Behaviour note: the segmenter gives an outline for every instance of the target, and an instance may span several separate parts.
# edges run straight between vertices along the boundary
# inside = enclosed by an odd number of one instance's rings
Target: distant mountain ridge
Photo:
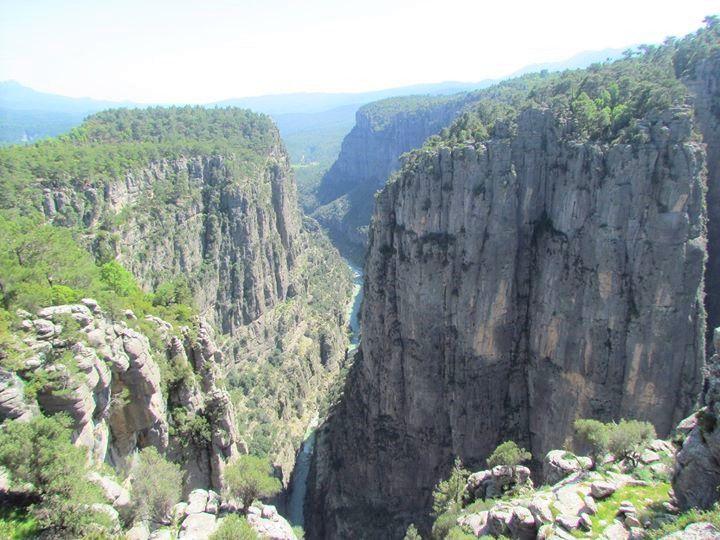
[[[495,83],[499,79],[486,79],[476,82],[450,81],[412,85],[374,91],[353,93],[314,93],[306,92],[233,98],[205,104],[207,106],[237,106],[268,114],[276,121],[283,137],[308,130],[316,131],[330,125],[335,130],[346,126],[348,133],[354,123],[355,113],[362,105],[385,98],[418,94],[439,95],[448,95],[466,91],[485,88]],[[168,105],[161,103],[141,103],[126,101],[97,100],[89,97],[75,98],[35,90],[15,81],[1,81],[0,86],[0,144],[31,142],[39,139],[64,133],[80,123],[87,115],[109,108],[139,108]],[[546,69],[550,71],[585,67],[592,63],[621,56],[621,49],[605,49],[600,51],[583,52],[564,61],[528,66],[508,76]]]

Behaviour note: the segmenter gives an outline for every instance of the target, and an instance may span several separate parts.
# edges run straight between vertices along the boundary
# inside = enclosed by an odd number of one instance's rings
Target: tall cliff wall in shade
[[[434,485],[446,476],[456,455],[474,471],[501,441],[512,440],[531,450],[536,459],[569,440],[575,418],[649,420],[663,437],[692,409],[701,386],[704,349],[703,271],[706,257],[705,202],[705,151],[685,87],[675,77],[672,51],[661,48],[638,58],[586,71],[567,73],[532,87],[523,99],[509,98],[502,107],[482,100],[472,114],[461,117],[449,131],[412,153],[378,196],[371,227],[362,313],[362,341],[342,397],[320,434],[308,501],[311,538],[402,536],[409,522],[427,523]]]

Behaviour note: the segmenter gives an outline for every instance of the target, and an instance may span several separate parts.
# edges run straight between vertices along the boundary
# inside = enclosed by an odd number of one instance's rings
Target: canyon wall
[[[430,136],[439,132],[451,123],[464,107],[475,99],[476,93],[464,93],[451,96],[434,97],[414,96],[387,99],[364,106],[356,113],[356,124],[343,141],[340,155],[324,177],[317,191],[317,197],[321,206],[312,214],[329,232],[335,242],[344,253],[357,261],[362,261],[367,245],[367,233],[374,202],[374,193],[382,187],[387,177],[399,167],[399,156],[419,146]]]
[[[569,441],[574,418],[637,418],[652,421],[664,437],[692,407],[701,385],[704,348],[703,267],[705,258],[704,147],[693,138],[693,110],[680,106],[647,116],[637,122],[638,137],[631,143],[579,140],[571,134],[567,120],[542,107],[528,107],[518,114],[515,125],[496,122],[489,138],[480,142],[444,142],[414,152],[379,195],[371,228],[362,313],[362,343],[346,384],[345,393],[320,435],[308,502],[311,538],[401,536],[410,521],[422,522],[429,512],[432,490],[458,455],[471,470],[482,467],[485,458],[501,441],[511,439],[531,450],[535,458]]]

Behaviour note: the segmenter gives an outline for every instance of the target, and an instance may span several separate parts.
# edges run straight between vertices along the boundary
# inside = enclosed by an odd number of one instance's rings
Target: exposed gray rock
[[[4,368],[0,368],[0,422],[6,419],[17,419],[25,421],[40,413],[36,400],[25,399],[24,384],[18,376]]]
[[[713,540],[720,539],[720,531],[710,523],[704,523],[702,522],[689,525],[683,530],[669,535],[663,536],[661,540],[677,539],[690,540]]]
[[[543,475],[545,483],[552,485],[569,476],[580,471],[589,469],[593,462],[588,463],[587,457],[582,460],[570,452],[562,450],[552,450],[546,454],[543,460]]]
[[[514,467],[502,466],[497,466],[492,469],[481,471],[471,474],[468,478],[466,489],[467,493],[474,499],[481,499],[501,497],[508,490],[515,487],[527,487],[532,488],[532,481],[530,477],[530,471],[527,467],[521,466]]]
[[[718,421],[720,417],[720,356],[717,351],[720,351],[720,333],[716,330],[714,343],[716,354],[710,359],[706,368],[706,378],[702,401],[705,407],[696,414],[695,420],[676,457],[675,471],[672,482],[675,497],[681,509],[688,509],[692,507],[709,508],[720,499],[720,425]]]
[[[672,109],[645,119],[649,140],[638,144],[599,144],[565,139],[562,122],[548,110],[530,108],[520,114],[508,137],[417,151],[377,198],[370,239],[362,312],[363,338],[341,402],[327,421],[325,436],[319,436],[314,487],[309,488],[313,512],[324,523],[309,522],[314,535],[326,538],[347,535],[355,526],[356,508],[398,517],[405,525],[430,509],[432,488],[448,472],[456,455],[467,464],[482,463],[500,441],[510,439],[531,450],[536,459],[564,443],[576,418],[635,418],[652,421],[663,437],[690,411],[702,382],[703,348],[702,280],[705,251],[703,198],[704,152],[690,136],[693,121],[690,109]]]
[[[213,533],[217,526],[217,519],[215,515],[202,512],[197,513],[192,513],[185,518],[181,525],[181,529],[178,538],[185,540],[207,540]]]
[[[596,481],[591,483],[590,487],[592,496],[596,499],[602,499],[606,498],[610,496],[618,489],[617,485],[611,482],[605,481]]]

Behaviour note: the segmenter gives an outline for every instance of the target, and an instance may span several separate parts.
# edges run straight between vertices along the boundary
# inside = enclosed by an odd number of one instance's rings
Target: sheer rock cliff
[[[693,138],[693,116],[690,108],[673,108],[640,121],[640,143],[579,141],[567,135],[565,122],[546,109],[530,107],[519,114],[514,129],[498,121],[488,141],[418,150],[379,195],[371,228],[362,313],[362,341],[342,398],[320,433],[308,499],[309,531],[312,538],[401,536],[410,521],[422,522],[430,509],[432,487],[446,475],[455,455],[474,470],[501,441],[511,439],[531,450],[535,458],[564,445],[576,418],[591,417],[606,420],[628,417],[651,420],[663,437],[690,411],[701,385],[704,350],[703,268],[706,254],[704,196],[705,148]]]

